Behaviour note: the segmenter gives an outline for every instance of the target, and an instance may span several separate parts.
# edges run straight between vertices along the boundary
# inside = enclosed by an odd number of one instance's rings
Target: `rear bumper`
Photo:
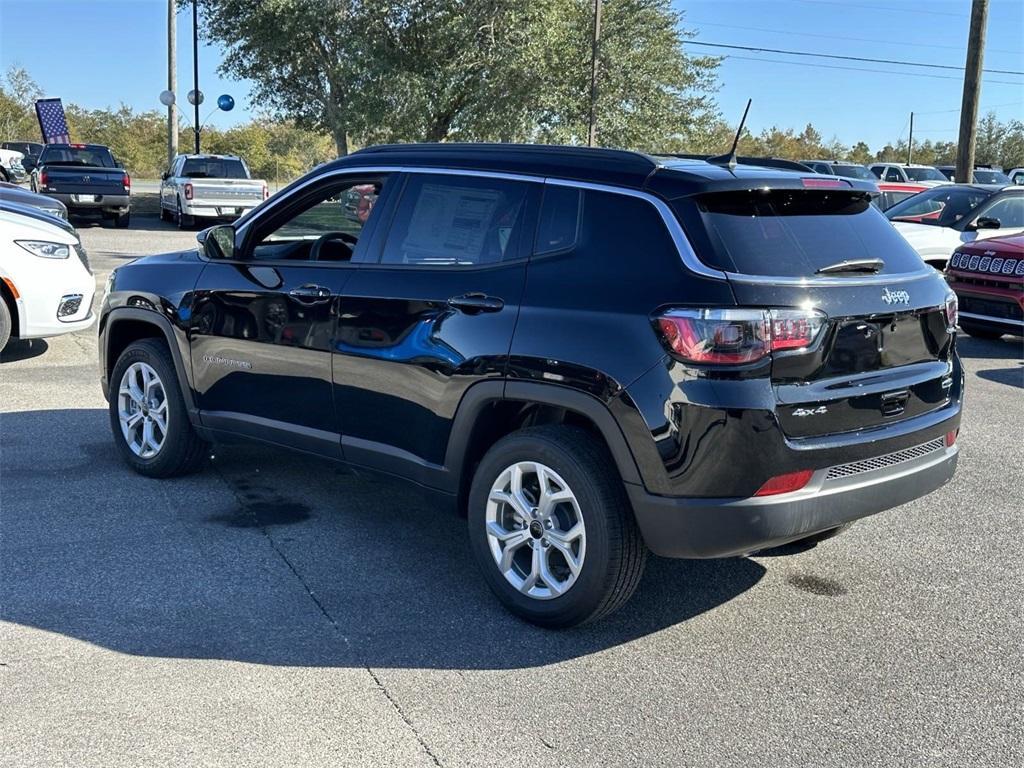
[[[99,198],[98,200],[83,199],[77,194],[51,193],[44,193],[49,196],[62,202],[71,213],[89,212],[120,213],[128,212],[130,208],[130,195],[121,195],[101,194],[93,196]]]
[[[201,218],[222,219],[233,219],[246,213],[256,206],[259,202],[249,202],[241,204],[227,204],[221,205],[189,202],[181,209],[185,215]]]
[[[680,558],[707,558],[739,555],[802,538],[915,500],[939,488],[952,478],[957,463],[958,447],[943,444],[907,460],[871,469],[872,462],[861,462],[818,470],[803,490],[774,496],[730,499],[664,497],[651,494],[639,486],[627,485],[636,518],[648,547],[657,555]]]

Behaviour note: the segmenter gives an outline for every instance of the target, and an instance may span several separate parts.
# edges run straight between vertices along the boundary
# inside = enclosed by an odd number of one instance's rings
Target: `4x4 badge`
[[[896,304],[909,304],[910,300],[909,292],[903,290],[893,291],[886,287],[881,298],[889,305]]]
[[[827,407],[823,405],[816,408],[810,409],[798,408],[793,411],[793,415],[799,417],[804,417],[814,415],[821,415],[827,413]]]

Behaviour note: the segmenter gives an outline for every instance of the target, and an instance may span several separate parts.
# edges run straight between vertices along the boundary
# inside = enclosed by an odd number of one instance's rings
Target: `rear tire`
[[[183,213],[180,200],[177,201],[176,218],[178,228],[182,230],[188,229],[194,227],[194,218]]]
[[[640,581],[648,554],[616,467],[605,446],[585,431],[574,427],[552,425],[524,429],[502,438],[487,452],[474,475],[469,497],[468,521],[470,545],[487,584],[508,610],[527,621],[547,628],[573,627],[608,615],[628,601]],[[516,481],[522,486],[516,496]]]
[[[116,228],[125,228],[129,227],[130,223],[130,212],[128,213],[114,215],[114,224]]]
[[[1,295],[0,298],[0,352],[3,352],[11,337],[11,333],[13,325],[11,314],[6,301]]]
[[[973,337],[986,340],[996,340],[1000,338],[1004,335],[1002,331],[995,330],[981,326],[975,325],[969,322],[960,321],[959,326],[964,332]]]
[[[200,468],[208,457],[208,444],[199,437],[191,425],[171,354],[164,342],[154,339],[143,339],[128,346],[117,360],[110,379],[109,414],[114,440],[125,462],[138,473],[149,477],[164,478],[188,474]]]

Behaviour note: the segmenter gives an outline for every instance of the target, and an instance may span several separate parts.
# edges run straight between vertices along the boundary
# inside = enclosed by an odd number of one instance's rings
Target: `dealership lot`
[[[1024,491],[1024,351],[1019,340],[960,340],[968,378],[960,470],[952,483],[930,497],[855,525],[848,533],[803,552],[777,551],[746,559],[693,562],[652,559],[634,601],[604,622],[561,634],[540,630],[505,615],[475,573],[462,521],[432,507],[415,490],[354,474],[317,459],[251,446],[218,448],[212,466],[199,476],[153,482],[128,471],[116,456],[99,387],[94,331],[10,348],[0,370],[0,726],[5,736],[0,765],[627,765],[1013,765],[1024,759],[1024,652],[1020,500]],[[82,226],[100,292],[111,269],[134,256],[188,246],[195,237],[156,220],[153,200],[141,200],[128,231]]]

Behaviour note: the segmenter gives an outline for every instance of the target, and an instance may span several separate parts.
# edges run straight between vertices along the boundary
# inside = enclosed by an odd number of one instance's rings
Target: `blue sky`
[[[915,110],[915,139],[955,139],[962,84],[956,71],[918,70],[899,66],[801,58],[772,53],[729,51],[693,46],[692,53],[729,53],[721,68],[718,101],[729,122],[736,122],[748,95],[755,100],[747,123],[754,132],[772,125],[800,129],[810,121],[827,137],[849,143],[862,139],[875,148],[906,135],[909,112]],[[14,63],[27,68],[48,94],[91,108],[117,106],[121,101],[139,110],[159,108],[158,95],[166,86],[166,0],[0,0],[0,69]],[[971,0],[674,0],[675,7],[685,12],[684,27],[698,32],[698,41],[963,66]],[[985,68],[1024,71],[1024,0],[991,0]],[[200,46],[200,86],[208,98],[200,117],[206,118],[220,93],[231,93],[238,104],[232,113],[214,113],[209,124],[223,127],[248,119],[252,111],[248,83],[222,80],[216,71],[221,55],[216,48]],[[981,100],[983,111],[992,106],[1001,119],[1024,118],[1024,76],[986,75]],[[179,100],[191,87],[191,14],[178,16]]]

